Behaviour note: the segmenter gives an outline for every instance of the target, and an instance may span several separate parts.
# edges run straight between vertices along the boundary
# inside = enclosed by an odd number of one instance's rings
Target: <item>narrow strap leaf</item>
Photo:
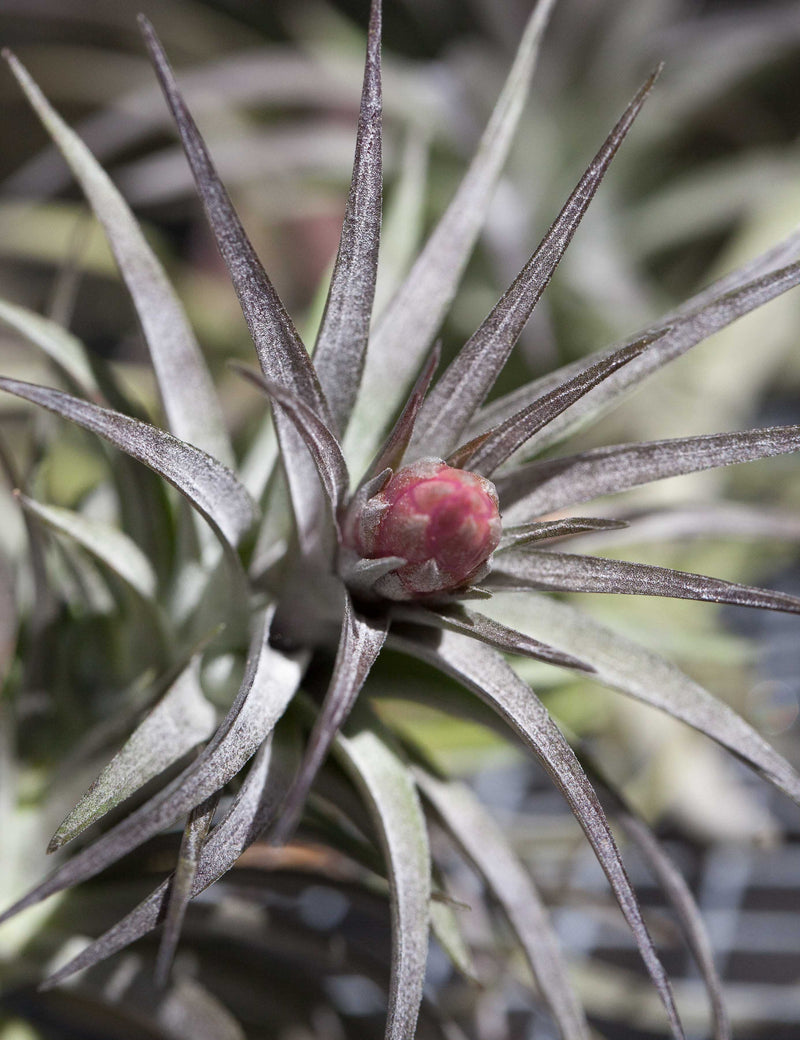
[[[638,563],[607,558],[545,551],[511,550],[498,557],[495,568],[485,583],[495,589],[528,589],[655,596],[716,602],[800,614],[800,597],[726,581],[698,574]]]
[[[83,393],[90,397],[95,397],[99,391],[84,344],[59,324],[23,307],[0,298],[0,320],[46,353],[66,374]]]
[[[448,368],[434,389],[420,416],[413,444],[421,453],[443,456],[451,451],[493,385],[568,246],[613,159],[660,73],[660,66],[642,86],[590,164],[542,241],[513,283]]]
[[[170,826],[234,777],[255,753],[272,730],[296,691],[304,670],[305,655],[291,657],[272,648],[269,642],[269,622],[272,614],[267,614],[254,636],[245,676],[235,701],[212,741],[183,773],[142,806],[126,817],[96,841],[63,865],[0,916],[1,921],[63,889],[92,877],[166,827]]]
[[[158,986],[166,985],[177,948],[186,912],[198,870],[203,847],[208,835],[219,800],[219,792],[216,792],[191,811],[185,827],[179,852],[178,861],[170,886],[166,916],[155,968],[155,981]]]
[[[150,352],[169,427],[176,436],[206,451],[227,465],[233,464],[233,454],[223,418],[210,376],[182,306],[128,206],[108,176],[82,141],[60,118],[16,58],[6,52],[5,57],[28,99],[74,174],[104,230],[136,309]]]
[[[536,62],[539,44],[555,0],[539,0],[529,19],[508,77],[470,166],[452,200],[397,293],[387,307],[372,334],[358,404],[345,439],[345,452],[357,472],[365,469],[382,440],[385,417],[394,413],[407,393],[447,311],[486,216],[493,192],[509,151],[523,109]],[[380,411],[369,405],[380,402]]]
[[[384,852],[389,875],[392,905],[392,959],[391,980],[385,1040],[413,1040],[423,992],[428,947],[431,868],[426,825],[413,779],[408,768],[379,736],[372,718],[365,725],[355,712],[344,734],[337,742],[337,754],[359,788],[371,812]]]
[[[157,428],[114,411],[100,407],[57,390],[0,377],[1,389],[46,408],[86,429],[99,435],[119,449],[146,465],[174,485],[208,521],[228,547],[235,546],[255,521],[256,509],[252,499],[231,470],[201,450]]]
[[[225,874],[271,821],[285,794],[296,764],[293,755],[290,766],[285,754],[279,753],[271,738],[267,738],[256,756],[245,780],[224,817],[212,830],[202,849],[191,892],[193,898]],[[171,882],[168,878],[131,912],[45,981],[44,988],[51,988],[76,972],[106,959],[158,926],[167,908]]]
[[[620,530],[628,526],[628,522],[604,518],[568,517],[568,518],[546,521],[536,521],[513,526],[504,526],[504,531],[497,549],[498,553],[536,541],[570,537],[580,534]]]
[[[800,775],[755,730],[731,709],[665,659],[597,622],[586,613],[544,594],[530,593],[496,596],[485,608],[491,615],[567,652],[579,654],[595,668],[597,681],[659,709],[695,728],[734,753],[795,801],[800,803]]]
[[[394,637],[393,642],[410,655],[421,658],[462,683],[498,712],[532,749],[566,799],[592,846],[606,874],[667,1013],[674,1038],[685,1040],[668,979],[656,952],[603,810],[573,751],[530,687],[519,678],[497,651],[457,633],[441,632],[437,640],[428,642]]]
[[[644,483],[722,466],[800,451],[800,425],[737,432],[603,447],[563,458],[539,461],[515,468],[513,474],[500,476],[495,482],[503,509],[504,519],[509,521],[543,514],[608,494],[617,493]]]
[[[584,1012],[570,982],[560,943],[535,884],[508,842],[504,833],[467,786],[456,781],[444,781],[419,768],[414,768],[415,778],[424,796],[429,800],[449,831],[483,877],[504,911],[521,944],[539,988],[565,1040],[589,1040],[589,1031]]]
[[[368,43],[352,177],[338,252],[314,353],[314,366],[330,406],[334,432],[341,434],[348,422],[360,383],[364,364],[375,288],[380,237],[382,190],[381,70],[380,65],[381,25],[381,0],[372,0],[368,34]]]
[[[60,848],[212,735],[216,722],[216,712],[203,693],[199,677],[199,658],[195,658],[141,722],[59,827],[49,845],[48,851],[52,852]]]
[[[318,717],[312,730],[300,771],[284,806],[272,839],[275,844],[285,843],[294,829],[314,779],[329,751],[332,743],[350,712],[371,668],[378,656],[385,641],[388,627],[388,619],[370,619],[359,614],[353,609],[349,595],[346,595],[341,633],[333,674]]]
[[[487,477],[536,433],[572,406],[596,386],[608,378],[620,368],[632,362],[654,344],[651,336],[638,341],[583,369],[570,379],[513,415],[495,429],[480,435],[471,442],[456,449],[459,464]]]
[[[448,607],[426,607],[416,606],[412,608],[392,607],[392,616],[405,621],[467,634],[497,649],[564,667],[590,672],[594,670],[578,658],[568,654],[564,654],[541,642],[460,605]]]

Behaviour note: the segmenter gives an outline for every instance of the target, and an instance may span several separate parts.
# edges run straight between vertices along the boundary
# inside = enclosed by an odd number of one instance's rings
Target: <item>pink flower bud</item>
[[[370,559],[401,557],[406,563],[379,578],[373,587],[377,593],[393,600],[409,600],[458,589],[486,573],[488,559],[500,540],[501,526],[497,494],[492,483],[479,475],[449,466],[438,459],[424,458],[398,471],[380,492],[367,501],[350,529],[348,540],[361,557]]]

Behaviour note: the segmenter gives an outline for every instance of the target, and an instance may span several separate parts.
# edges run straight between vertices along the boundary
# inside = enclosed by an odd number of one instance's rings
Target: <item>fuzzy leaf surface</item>
[[[579,181],[551,228],[515,280],[478,329],[468,341],[437,384],[422,411],[413,444],[421,453],[442,456],[449,454],[492,387],[573,237],[616,153],[638,114],[658,75],[659,69],[643,85],[619,120]]]
[[[84,344],[74,335],[57,323],[26,308],[0,298],[0,320],[47,354],[69,377],[81,391],[91,397],[98,393],[98,388]]]
[[[385,418],[399,407],[447,311],[486,216],[496,184],[509,151],[525,103],[536,62],[540,40],[555,0],[540,0],[529,19],[509,75],[468,170],[449,205],[395,296],[386,308],[372,334],[359,401],[345,440],[345,452],[357,472],[363,471],[380,444]]]
[[[381,223],[382,188],[381,70],[380,65],[381,28],[381,0],[372,0],[368,33],[368,43],[357,133],[354,166],[337,256],[314,353],[314,366],[330,406],[334,432],[341,434],[348,422],[361,380],[365,357],[375,290]]]
[[[622,521],[603,518],[579,517],[571,517],[548,521],[535,521],[513,526],[504,526],[503,534],[496,553],[536,541],[553,539],[603,531],[616,531],[627,527],[627,521]]]
[[[179,438],[195,445],[229,465],[233,463],[233,453],[212,381],[182,306],[128,206],[105,172],[82,141],[60,118],[16,58],[8,56],[10,67],[36,112],[74,174],[104,230],[137,312],[150,352],[170,430]]]
[[[538,461],[515,468],[513,475],[502,476],[495,482],[507,522],[513,523],[516,518],[540,515],[603,495],[620,492],[644,483],[722,466],[800,451],[800,425],[737,432],[603,447],[564,458]]]
[[[655,707],[699,730],[744,760],[795,801],[800,803],[800,776],[755,730],[731,709],[659,655],[601,625],[587,614],[549,596],[535,593],[496,595],[486,609],[492,615],[568,652],[578,653],[595,668],[597,681]]]
[[[535,884],[517,855],[510,846],[502,830],[465,784],[441,780],[418,767],[414,772],[419,788],[442,819],[446,827],[486,881],[503,909],[523,949],[539,988],[565,1040],[589,1040],[589,1031],[584,1012],[570,982],[561,946]]]
[[[523,682],[495,650],[457,633],[443,632],[432,641],[394,637],[393,643],[412,656],[418,657],[459,681],[497,711],[538,757],[569,805],[585,833],[610,883],[623,914],[630,927],[642,957],[667,1013],[674,1036],[683,1040],[684,1035],[675,1007],[670,984],[653,945],[608,823],[595,793],[570,746],[530,687]]]
[[[256,512],[254,503],[233,472],[214,458],[199,449],[151,425],[53,389],[0,377],[0,388],[43,407],[102,437],[116,447],[149,467],[176,487],[209,522],[228,546],[235,546],[254,521]]]

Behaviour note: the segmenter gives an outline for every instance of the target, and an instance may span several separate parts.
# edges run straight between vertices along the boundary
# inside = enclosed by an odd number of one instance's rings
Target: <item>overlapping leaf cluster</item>
[[[125,202],[77,136],[61,121],[15,57],[7,56],[14,74],[74,173],[106,234],[142,324],[163,406],[166,430],[117,411],[108,375],[98,379],[81,345],[61,327],[10,303],[2,304],[2,319],[48,353],[75,394],[0,377],[0,388],[87,429],[172,484],[193,509],[193,519],[172,502],[175,528],[192,549],[165,573],[121,530],[19,494],[36,545],[41,523],[80,545],[138,597],[163,645],[159,700],[52,838],[57,850],[189,753],[198,752],[172,779],[75,854],[7,911],[5,918],[102,871],[168,827],[185,827],[176,871],[137,907],[50,978],[50,985],[106,958],[163,923],[157,973],[165,981],[190,900],[222,876],[261,834],[282,845],[292,836],[318,771],[332,749],[362,796],[384,854],[392,908],[393,954],[386,1036],[413,1037],[422,998],[429,930],[453,950],[451,908],[434,899],[426,811],[435,815],[477,867],[505,910],[562,1035],[583,1040],[590,1034],[540,897],[509,845],[466,788],[441,778],[382,728],[357,698],[385,645],[429,664],[484,701],[537,755],[587,835],[638,945],[676,1038],[683,1036],[677,1007],[593,784],[576,753],[505,655],[525,656],[579,671],[683,720],[734,753],[795,800],[800,800],[800,777],[746,722],[667,662],[623,639],[548,593],[566,591],[668,596],[800,613],[800,599],[701,575],[554,549],[554,540],[612,529],[635,531],[635,523],[567,513],[580,503],[666,477],[798,451],[800,426],[614,446],[555,458],[535,459],[669,361],[800,282],[800,238],[796,234],[622,343],[484,403],[657,77],[649,77],[598,151],[544,238],[497,304],[438,379],[436,336],[480,229],[519,117],[551,3],[542,0],[530,18],[518,55],[474,161],[444,215],[390,304],[372,320],[382,206],[380,2],[373,0],[353,175],[336,263],[312,360],[237,216],[151,26],[142,19],[145,40],[252,337],[261,371],[244,372],[272,401],[272,424],[258,441],[263,458],[249,487],[235,474],[235,456],[204,361],[179,302]],[[482,586],[398,606],[367,595],[372,583],[398,560],[352,560],[339,550],[341,519],[378,491],[401,464],[429,455],[495,480],[505,531]],[[729,1035],[718,980],[689,891],[643,825],[621,805],[620,817],[669,893],[709,988],[718,1038]],[[220,722],[202,687],[202,645],[222,620],[228,649],[251,629],[246,667],[238,692]],[[276,735],[287,713],[310,731],[302,757],[286,756]],[[318,704],[319,667],[336,647],[335,661]],[[515,628],[501,621],[508,592],[517,603]],[[464,603],[494,596],[485,613]]]

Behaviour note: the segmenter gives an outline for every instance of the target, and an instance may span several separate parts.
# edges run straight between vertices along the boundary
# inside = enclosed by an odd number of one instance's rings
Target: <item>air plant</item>
[[[587,1040],[590,1031],[539,895],[500,830],[465,787],[444,777],[378,720],[360,694],[384,648],[425,663],[464,686],[463,712],[479,697],[534,753],[564,796],[603,868],[665,1009],[673,1037],[684,1035],[669,983],[644,921],[588,769],[513,663],[527,657],[592,678],[660,709],[710,737],[797,801],[800,779],[787,762],[733,711],[671,665],[552,595],[564,592],[676,597],[800,614],[800,598],[664,567],[562,551],[573,535],[627,528],[627,522],[572,512],[584,502],[666,477],[793,452],[800,448],[800,425],[623,445],[537,458],[656,371],[717,331],[800,283],[797,234],[722,279],[628,340],[485,403],[507,359],[657,78],[653,72],[627,107],[519,275],[441,375],[435,339],[481,227],[521,111],[551,3],[542,0],[531,16],[511,72],[469,171],[409,273],[384,311],[372,322],[382,203],[381,142],[380,1],[373,0],[353,173],[338,253],[316,344],[310,356],[241,225],[149,21],[140,19],[144,37],[256,348],[260,370],[238,369],[271,402],[271,415],[237,477],[235,453],[207,370],[179,302],[125,202],[80,140],[59,118],[18,61],[7,54],[12,71],[78,180],[106,234],[136,308],[152,358],[167,429],[114,410],[123,393],[64,328],[6,302],[1,318],[48,352],[75,394],[2,377],[0,388],[89,430],[175,487],[193,512],[151,485],[139,501],[126,462],[116,482],[120,518],[130,531],[19,494],[34,545],[41,545],[41,524],[83,547],[136,601],[157,638],[146,668],[158,663],[150,711],[57,831],[50,851],[65,845],[176,763],[184,767],[15,903],[2,920],[101,872],[164,830],[183,822],[184,834],[176,870],[133,910],[50,977],[49,986],[105,959],[164,923],[156,974],[166,982],[189,901],[223,876],[260,835],[278,847],[292,839],[320,771],[332,751],[356,785],[382,847],[392,909],[393,953],[386,1037],[413,1037],[422,998],[429,930],[445,937],[454,915],[435,884],[423,801],[476,866],[508,915],[552,1015],[565,1038]],[[630,830],[665,883],[709,987],[718,1038],[728,1034],[720,987],[690,895],[651,836],[631,817]],[[250,632],[242,683],[221,722],[204,689],[209,663],[235,655]],[[298,761],[278,739],[286,717],[310,732]],[[361,816],[334,832],[365,856]],[[152,511],[161,532],[143,533],[136,506]],[[412,699],[417,693],[399,671],[393,685]],[[499,619],[510,602],[519,621],[514,629]]]

